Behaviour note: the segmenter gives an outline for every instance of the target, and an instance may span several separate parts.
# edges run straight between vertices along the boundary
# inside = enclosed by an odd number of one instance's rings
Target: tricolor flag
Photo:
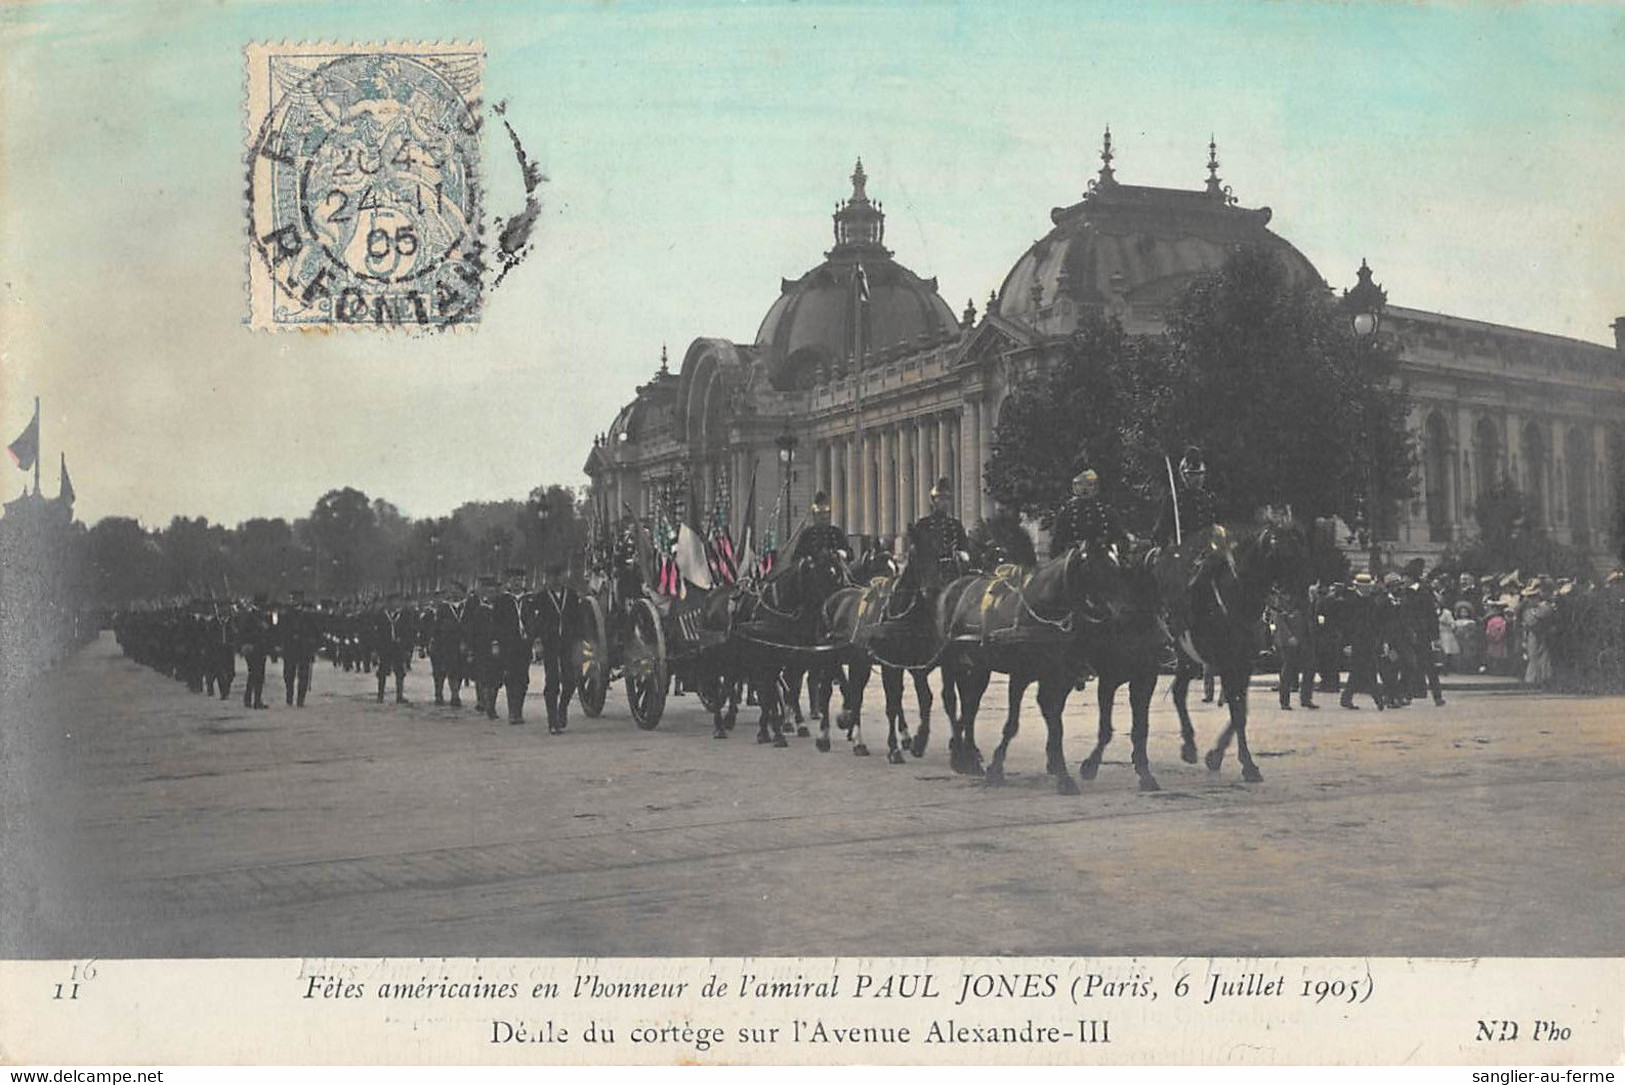
[[[37,402],[34,416],[21,435],[8,446],[9,453],[19,468],[26,471],[34,468],[39,454],[39,412]]]
[[[865,269],[860,261],[856,267],[855,277],[858,299],[865,303],[870,301],[870,292]]]

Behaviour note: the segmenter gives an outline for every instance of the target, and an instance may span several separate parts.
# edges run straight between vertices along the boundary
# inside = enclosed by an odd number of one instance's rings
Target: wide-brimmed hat
[[[1520,594],[1524,597],[1531,597],[1539,595],[1542,590],[1541,585],[1537,582],[1532,582],[1523,588]]]

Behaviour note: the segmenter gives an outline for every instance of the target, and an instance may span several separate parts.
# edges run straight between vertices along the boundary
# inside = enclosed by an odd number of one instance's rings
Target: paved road
[[[564,737],[425,703],[424,664],[408,677],[409,707],[373,704],[371,679],[319,665],[309,708],[274,707],[262,713],[203,697],[123,659],[105,636],[5,708],[0,956],[417,956],[1034,954],[1621,955],[1625,939],[1625,698],[1581,700],[1496,691],[1455,692],[1444,709],[1421,704],[1401,712],[1278,711],[1268,695],[1255,695],[1252,739],[1266,782],[1243,786],[1232,759],[1218,776],[1180,762],[1173,709],[1160,691],[1153,712],[1152,757],[1165,791],[1139,795],[1122,739],[1081,797],[1058,796],[1043,771],[1042,728],[1030,725],[1012,748],[1009,785],[997,790],[949,772],[941,725],[924,760],[886,764],[883,729],[868,734],[875,757],[817,753],[808,738],[783,751],[755,745],[748,725],[720,743],[693,697],[674,698],[658,732],[636,731],[616,690],[602,720],[575,719]],[[1093,733],[1093,691],[1068,712],[1074,767]],[[991,751],[1004,698],[997,685],[985,703],[982,748]],[[1197,721],[1205,747],[1219,728],[1219,712],[1202,708]]]

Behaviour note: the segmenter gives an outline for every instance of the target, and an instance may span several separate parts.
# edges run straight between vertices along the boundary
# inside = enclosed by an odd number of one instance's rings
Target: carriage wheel
[[[575,661],[579,683],[578,698],[584,712],[590,718],[597,718],[603,713],[609,684],[609,657],[607,639],[607,623],[601,603],[596,597],[589,596],[585,601],[582,634],[575,647]]]
[[[644,730],[654,730],[660,722],[668,693],[670,674],[665,638],[659,614],[649,600],[639,600],[630,610],[628,637],[624,650],[625,685],[628,702],[637,725]]]

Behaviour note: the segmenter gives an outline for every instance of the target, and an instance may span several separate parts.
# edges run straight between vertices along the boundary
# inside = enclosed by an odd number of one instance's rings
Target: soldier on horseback
[[[1156,547],[1150,556],[1150,565],[1162,587],[1171,629],[1176,638],[1190,626],[1189,593],[1204,577],[1218,551],[1216,533],[1224,530],[1217,523],[1217,500],[1206,484],[1206,463],[1200,448],[1189,446],[1179,464],[1177,483],[1173,481],[1159,511],[1152,535]]]
[[[852,552],[846,533],[831,522],[831,509],[830,500],[826,492],[820,491],[815,494],[810,507],[811,522],[800,534],[796,547],[796,557],[809,557],[820,562],[837,561],[843,571],[852,559]]]
[[[1076,545],[1101,550],[1117,541],[1120,536],[1111,510],[1099,498],[1099,476],[1092,468],[1086,467],[1071,481],[1071,497],[1057,510],[1050,545],[1050,558],[1058,557]]]
[[[932,506],[930,514],[916,521],[910,528],[908,534],[909,565],[917,568],[918,583],[929,595],[968,571],[970,547],[968,535],[962,522],[951,514],[953,495],[951,480],[943,476],[930,491]]]

